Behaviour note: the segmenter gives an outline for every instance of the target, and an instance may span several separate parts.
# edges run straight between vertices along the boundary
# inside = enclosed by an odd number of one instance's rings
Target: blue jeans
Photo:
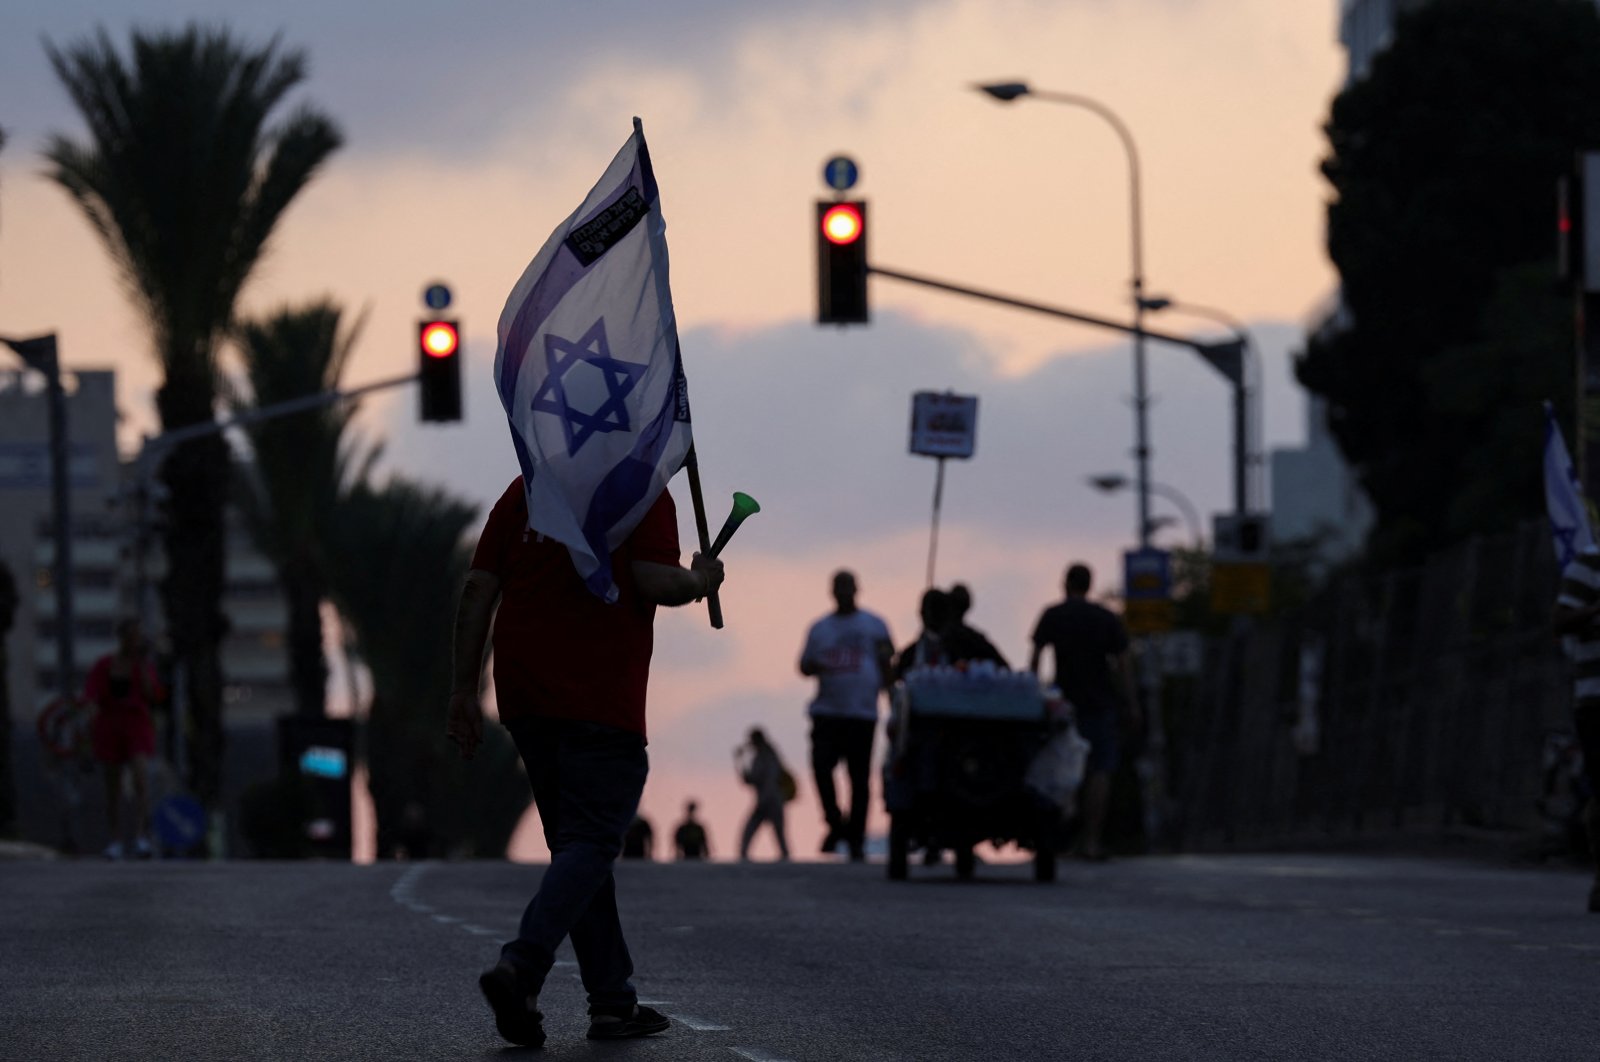
[[[588,722],[536,718],[509,721],[506,725],[515,742],[529,778],[552,859],[539,888],[523,914],[517,939],[503,945],[501,958],[513,966],[531,994],[537,994],[554,963],[555,952],[563,939],[570,937],[591,1007],[632,1007],[638,997],[629,980],[634,970],[617,914],[613,865],[621,850],[623,834],[637,811],[649,766],[643,736],[622,729]]]

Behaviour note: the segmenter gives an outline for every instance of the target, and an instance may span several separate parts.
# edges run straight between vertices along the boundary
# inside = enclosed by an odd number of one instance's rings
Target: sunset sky
[[[410,370],[422,288],[437,279],[453,286],[466,340],[466,423],[419,427],[409,389],[364,404],[359,429],[388,441],[386,468],[447,486],[486,509],[517,470],[491,377],[497,317],[514,281],[554,226],[574,209],[641,116],[662,190],[678,316],[713,527],[737,488],[763,504],[729,549],[721,633],[695,608],[660,616],[650,709],[654,771],[643,809],[664,836],[688,794],[702,799],[718,854],[730,854],[747,801],[733,780],[729,754],[749,724],[764,724],[797,773],[807,760],[803,712],[810,690],[794,666],[807,624],[828,609],[828,575],[842,565],[859,573],[863,605],[885,616],[899,644],[911,639],[927,558],[933,463],[905,453],[911,392],[947,388],[980,396],[977,457],[948,467],[938,575],[974,588],[973,620],[1017,663],[1038,610],[1057,598],[1064,565],[1085,558],[1109,589],[1136,522],[1133,496],[1095,494],[1086,475],[1132,471],[1129,343],[1114,335],[875,279],[872,326],[844,331],[815,326],[811,209],[829,155],[853,155],[871,206],[873,262],[1117,318],[1128,315],[1129,211],[1126,157],[1108,125],[1085,110],[1027,100],[1005,107],[970,90],[970,83],[1010,79],[1098,98],[1128,124],[1142,153],[1147,290],[1222,309],[1248,323],[1265,356],[1267,444],[1294,445],[1303,437],[1303,401],[1288,368],[1308,316],[1335,285],[1323,248],[1322,120],[1343,73],[1334,0],[913,0],[755,4],[731,0],[352,4],[335,0],[280,0],[275,4],[18,0],[6,6],[0,63],[0,331],[57,331],[68,368],[117,368],[125,444],[154,427],[155,364],[147,336],[90,228],[42,171],[45,137],[83,128],[47,63],[41,41],[67,44],[104,25],[120,44],[131,26],[166,27],[197,19],[307,51],[312,75],[298,95],[339,122],[347,144],[290,211],[244,298],[247,313],[327,294],[370,318],[346,378],[353,385]],[[1229,506],[1229,389],[1188,351],[1151,344],[1153,479],[1182,491],[1206,514]],[[798,853],[812,852],[820,828],[808,779],[790,825]],[[1169,331],[1216,334],[1215,325],[1169,313],[1150,322]],[[685,486],[675,483],[685,545],[694,538]]]

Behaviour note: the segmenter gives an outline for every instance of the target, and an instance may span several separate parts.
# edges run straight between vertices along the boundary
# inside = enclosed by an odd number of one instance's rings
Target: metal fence
[[[1467,541],[1410,570],[1336,578],[1300,613],[1273,622],[1242,626],[1209,644],[1202,675],[1185,686],[1168,688],[1168,780],[1162,845],[1188,850],[1382,835],[1422,837],[1472,829],[1510,831],[1532,843],[1550,827],[1540,809],[1546,787],[1548,746],[1570,730],[1570,673],[1549,624],[1558,577],[1546,525],[1538,520],[1506,534]]]

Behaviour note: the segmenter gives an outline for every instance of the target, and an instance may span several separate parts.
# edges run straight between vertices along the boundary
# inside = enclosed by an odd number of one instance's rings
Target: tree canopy
[[[1368,76],[1336,97],[1326,129],[1331,151],[1321,169],[1336,194],[1328,210],[1328,250],[1342,281],[1343,315],[1312,338],[1297,368],[1302,383],[1328,400],[1331,430],[1378,510],[1370,552],[1379,561],[1407,561],[1468,535],[1502,529],[1541,511],[1542,400],[1552,399],[1565,416],[1573,413],[1572,304],[1554,276],[1556,184],[1582,148],[1600,148],[1600,16],[1591,0],[1438,0],[1400,19],[1392,46],[1377,57]]]
[[[156,402],[166,430],[212,420],[218,396],[217,347],[232,322],[239,295],[288,205],[341,142],[333,122],[306,106],[293,111],[279,125],[268,124],[306,74],[301,53],[281,51],[276,41],[252,47],[225,30],[190,26],[179,31],[133,31],[125,57],[105,31],[61,49],[46,43],[50,63],[86,123],[86,138],[52,137],[45,152],[52,177],[72,198],[108,249],[145,319],[164,377]],[[224,577],[224,506],[228,496],[229,456],[225,442],[215,436],[181,443],[164,461],[161,472],[170,493],[165,541],[168,567],[162,590],[169,633],[189,700],[190,786],[210,806],[219,800],[223,742],[220,644],[228,627],[219,609]]]

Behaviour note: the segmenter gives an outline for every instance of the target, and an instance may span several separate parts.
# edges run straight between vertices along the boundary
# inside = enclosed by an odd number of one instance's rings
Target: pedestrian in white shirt
[[[856,607],[857,581],[853,573],[842,569],[833,576],[832,592],[837,608],[811,625],[799,663],[800,673],[818,680],[817,695],[810,704],[812,761],[818,795],[828,828],[821,852],[832,855],[841,841],[847,843],[852,861],[863,861],[873,740],[878,719],[878,698],[891,675],[892,641],[887,624],[878,616]],[[843,760],[850,780],[849,815],[841,814],[836,795],[834,771]]]

